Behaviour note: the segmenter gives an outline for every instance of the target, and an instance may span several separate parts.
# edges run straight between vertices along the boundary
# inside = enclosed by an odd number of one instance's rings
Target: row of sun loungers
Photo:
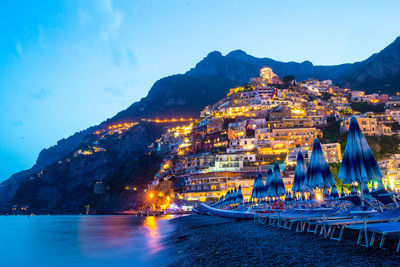
[[[400,236],[400,209],[397,196],[384,190],[377,190],[370,193],[373,198],[370,205],[376,209],[383,210],[364,218],[357,217],[353,214],[356,210],[361,211],[355,197],[350,196],[339,198],[332,202],[330,208],[294,208],[284,211],[278,211],[256,215],[255,220],[262,224],[266,224],[298,232],[308,232],[322,235],[326,238],[333,240],[341,241],[345,230],[350,229],[359,231],[357,244],[367,246],[372,246],[377,238],[380,237],[380,242],[379,247],[383,247],[385,239],[389,236]],[[357,205],[348,206],[348,201]],[[397,247],[397,253],[400,249],[400,240]],[[368,234],[372,235],[369,241]],[[387,209],[388,204],[391,208]],[[379,204],[373,201],[379,202]]]

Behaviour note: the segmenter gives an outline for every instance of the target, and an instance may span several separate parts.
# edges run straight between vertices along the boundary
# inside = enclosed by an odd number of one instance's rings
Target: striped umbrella
[[[241,185],[239,185],[239,188],[237,192],[236,203],[238,204],[242,204],[243,202],[243,196],[242,192]]]
[[[269,187],[273,178],[273,172],[271,168],[269,168],[267,172],[266,178],[265,189],[265,193],[266,197],[272,197],[269,194]]]
[[[343,197],[345,196],[344,188],[342,185],[340,196]]]
[[[280,168],[278,162],[275,162],[272,179],[269,185],[268,190],[268,195],[271,197],[278,197],[286,194],[286,192],[285,188],[281,174]]]
[[[356,118],[353,115],[350,120],[347,142],[340,169],[338,175],[343,181],[343,183],[349,184],[358,181],[363,188],[364,181],[368,183],[371,179],[381,181],[383,176],[379,166],[362,132],[361,131]],[[363,190],[361,187],[361,193],[362,203],[364,198]]]
[[[317,187],[321,189],[324,188],[328,188],[332,187],[335,183],[335,181],[332,175],[329,167],[327,163],[320,144],[318,138],[315,138],[313,146],[312,154],[310,160],[307,171],[306,176],[305,184],[312,189],[314,189]]]
[[[262,197],[262,195],[261,197],[263,187],[264,187],[261,173],[258,173],[255,178],[253,185],[252,193],[251,197],[254,199],[258,199]]]
[[[331,189],[330,195],[331,197],[336,198],[339,196],[338,191],[336,185],[333,185]]]
[[[229,189],[225,196],[225,205],[229,205],[231,193],[231,189],[230,191]]]
[[[235,204],[236,203],[237,193],[238,192],[236,187],[235,187],[232,197],[231,204]]]
[[[356,195],[357,193],[355,189],[353,184],[352,183],[351,190],[350,194],[352,195]]]
[[[362,188],[363,188],[363,192],[364,196],[369,194],[369,190],[368,185],[366,182],[364,182]]]
[[[292,190],[294,192],[304,192],[305,188],[304,183],[306,176],[307,172],[307,168],[305,164],[303,154],[301,150],[300,149],[297,155],[297,161],[295,170],[294,179]]]

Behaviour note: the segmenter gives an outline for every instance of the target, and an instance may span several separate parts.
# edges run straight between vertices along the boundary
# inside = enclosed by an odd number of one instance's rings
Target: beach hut
[[[285,187],[283,181],[281,174],[280,168],[278,162],[275,162],[272,178],[272,179],[269,185],[267,194],[268,194],[269,197],[279,197],[285,195],[286,193]]]
[[[340,169],[338,175],[338,177],[342,179],[343,183],[350,184],[357,181],[361,187],[361,199],[363,204],[364,199],[363,186],[365,182],[368,183],[371,179],[381,181],[383,176],[381,171],[365,138],[361,131],[356,118],[352,115],[350,122],[347,141]]]
[[[297,192],[304,192],[307,190],[307,186],[304,184],[305,182],[306,175],[307,171],[307,167],[306,167],[302,151],[300,149],[297,155],[297,156],[297,157],[293,184],[292,188],[292,192],[295,194]]]
[[[320,141],[315,137],[312,153],[306,174],[305,183],[309,188],[314,189],[318,187],[320,189],[329,188],[331,187],[336,183],[332,175],[329,167],[327,163],[321,147]]]

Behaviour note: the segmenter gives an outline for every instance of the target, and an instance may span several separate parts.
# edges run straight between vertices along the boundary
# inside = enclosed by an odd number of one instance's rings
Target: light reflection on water
[[[0,266],[23,266],[27,265],[34,266],[69,266],[73,264],[77,266],[107,266],[111,263],[126,263],[134,266],[161,265],[169,260],[162,253],[165,248],[162,240],[174,230],[174,225],[168,220],[172,217],[152,217],[138,218],[130,216],[36,216],[32,217],[22,216],[0,216]]]

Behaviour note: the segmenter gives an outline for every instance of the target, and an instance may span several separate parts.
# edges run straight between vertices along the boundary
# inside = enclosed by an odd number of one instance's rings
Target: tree
[[[288,75],[284,76],[282,80],[285,84],[290,84],[288,83],[295,84],[295,76],[291,75]]]
[[[392,123],[391,130],[392,128],[392,132],[396,132],[395,133],[400,130],[400,125],[398,121],[394,121],[396,122]]]
[[[351,108],[355,111],[359,111],[361,113],[372,112],[377,113],[381,113],[385,111],[385,109],[384,104],[371,105],[371,104],[360,102],[355,102],[351,104]]]

